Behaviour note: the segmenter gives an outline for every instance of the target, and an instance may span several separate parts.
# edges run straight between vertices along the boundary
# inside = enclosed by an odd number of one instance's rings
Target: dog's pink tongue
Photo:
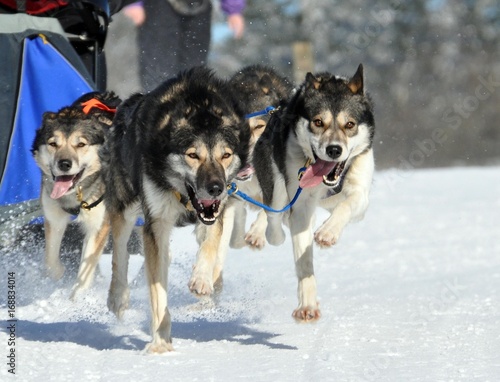
[[[299,182],[299,186],[302,188],[308,188],[313,187],[319,184],[323,181],[323,176],[328,175],[332,170],[335,166],[336,162],[323,161],[317,157],[317,161],[306,169]]]
[[[207,208],[211,206],[215,203],[215,200],[212,200],[200,199],[199,202],[201,204],[205,207],[203,208]]]
[[[61,177],[56,177],[54,186],[52,192],[50,196],[53,199],[57,199],[65,195],[68,190],[72,187],[73,183],[73,177],[67,176],[59,176]]]
[[[250,164],[247,164],[239,171],[236,177],[239,179],[243,178],[243,179],[248,177],[254,173],[255,171],[254,167]]]

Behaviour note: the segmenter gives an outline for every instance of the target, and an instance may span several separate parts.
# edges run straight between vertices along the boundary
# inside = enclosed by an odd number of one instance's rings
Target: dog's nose
[[[63,159],[58,161],[58,167],[60,170],[65,172],[70,170],[72,166],[72,164],[71,160],[67,159]]]
[[[217,181],[213,181],[208,184],[207,189],[208,192],[211,196],[216,197],[220,195],[222,193],[224,186],[221,182]]]
[[[326,148],[326,152],[329,157],[333,159],[336,159],[340,157],[342,153],[342,147],[338,145],[331,145]]]

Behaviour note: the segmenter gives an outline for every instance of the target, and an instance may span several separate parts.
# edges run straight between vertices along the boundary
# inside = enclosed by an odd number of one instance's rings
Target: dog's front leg
[[[268,222],[267,221],[267,216],[265,211],[261,210],[258,214],[257,218],[252,224],[249,230],[245,236],[245,240],[248,246],[253,249],[262,249],[265,245],[266,240],[265,235]]]
[[[353,162],[346,176],[342,192],[320,201],[320,205],[332,213],[329,217],[315,233],[315,240],[318,245],[322,247],[328,247],[333,245],[338,241],[343,230],[349,222],[362,219],[368,207],[369,201],[369,196],[374,170],[374,161],[372,149],[357,157]]]
[[[70,298],[73,300],[79,291],[86,289],[90,286],[93,280],[96,267],[108,238],[110,227],[109,217],[105,210],[104,204],[100,205],[91,211],[82,211],[79,218],[83,221],[86,231],[82,251],[81,259],[76,283],[73,287]],[[99,222],[101,224],[95,224]]]
[[[41,200],[44,213],[45,248],[45,265],[47,273],[53,280],[58,280],[63,276],[65,269],[60,260],[60,253],[61,245],[64,233],[69,222],[70,216],[62,210],[50,200],[44,200],[43,195]]]
[[[176,219],[156,218],[145,217],[146,222],[143,231],[146,269],[150,294],[152,318],[151,328],[152,334],[152,341],[145,349],[151,353],[161,353],[173,350],[171,335],[171,319],[168,307],[168,298],[167,294],[168,282],[168,270],[170,262],[169,241],[172,228],[172,222]]]
[[[232,214],[232,218],[233,222],[231,230],[230,247],[237,249],[244,247],[246,244],[244,237],[245,237],[245,229],[247,212],[244,203],[238,200],[231,200],[226,208],[224,215],[223,222],[224,226],[223,228],[224,232],[228,230],[226,221],[231,218],[231,217],[226,214]],[[234,211],[229,211],[232,209]]]
[[[221,219],[217,219],[214,224],[207,226],[199,226],[197,229],[197,236],[200,247],[197,254],[197,262],[193,269],[192,275],[189,284],[189,289],[197,295],[209,295],[213,293],[214,287],[214,283],[220,274],[221,268],[216,271],[216,263],[223,233],[223,229]],[[229,246],[230,231],[229,226],[226,231],[228,233],[224,239],[224,245]],[[232,225],[232,222],[227,223]]]
[[[276,246],[283,244],[286,237],[283,227],[283,213],[279,213],[266,211],[267,219],[266,238],[269,244]],[[272,199],[270,205],[274,210],[280,210],[287,205],[289,201],[284,178],[280,175],[275,175],[275,177]],[[266,198],[263,202],[267,203]]]
[[[216,258],[213,268],[212,276],[214,292],[219,293],[222,291],[223,283],[223,274],[222,276],[225,261],[229,248],[232,247],[231,242],[234,246],[241,240],[244,244],[243,237],[245,231],[246,211],[243,203],[237,200],[231,200],[224,209],[223,213],[223,217],[221,221],[222,227],[222,232],[220,235],[220,240],[218,246]],[[217,227],[213,227],[214,229],[211,234],[216,235],[218,234]],[[242,247],[242,245],[238,243],[238,247]],[[235,236],[239,238],[239,240],[235,238]]]
[[[299,306],[293,311],[293,316],[296,320],[305,322],[315,320],[320,317],[320,312],[317,300],[316,283],[313,264],[313,237],[312,230],[314,222],[314,216],[316,201],[312,200],[304,195],[304,198],[293,207],[289,218],[290,230],[292,238],[295,266],[298,282],[298,294]]]
[[[115,314],[120,320],[128,306],[130,293],[128,283],[128,271],[129,255],[127,245],[136,221],[137,215],[136,211],[137,207],[133,206],[120,213],[111,213],[111,230],[113,241],[112,264],[112,277],[109,290],[107,304],[109,310]]]
[[[340,202],[333,208],[329,209],[331,213],[330,215],[317,230],[314,235],[314,240],[320,247],[327,248],[337,243],[346,225],[351,221],[361,219],[368,206],[368,194],[363,190],[353,190]],[[336,195],[331,197],[334,198],[338,196]]]

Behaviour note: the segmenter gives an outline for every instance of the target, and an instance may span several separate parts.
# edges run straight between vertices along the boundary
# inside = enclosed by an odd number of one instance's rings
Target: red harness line
[[[106,111],[114,113],[116,112],[116,108],[113,109],[109,107],[97,99],[96,98],[92,98],[92,99],[82,103],[83,111],[86,114],[88,114],[92,108],[97,108]]]

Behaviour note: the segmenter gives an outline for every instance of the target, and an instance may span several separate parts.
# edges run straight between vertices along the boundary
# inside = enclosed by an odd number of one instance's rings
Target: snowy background
[[[0,254],[0,315],[6,320],[7,272],[16,272],[17,307],[16,378],[7,373],[7,321],[0,327],[0,380],[39,381],[160,381],[498,381],[500,376],[500,246],[499,239],[500,193],[500,167],[473,167],[412,171],[389,170],[376,172],[368,211],[364,221],[348,226],[338,245],[328,250],[315,249],[315,266],[323,318],[313,324],[296,324],[290,315],[296,306],[296,282],[289,239],[280,247],[266,246],[260,253],[245,249],[229,251],[224,277],[224,290],[216,300],[198,300],[189,293],[187,286],[197,247],[190,227],[175,230],[171,245],[173,260],[170,270],[169,300],[173,323],[172,332],[175,352],[161,355],[147,355],[142,351],[149,339],[149,305],[144,275],[139,271],[142,257],[132,256],[132,275],[131,306],[120,323],[107,311],[106,302],[109,279],[110,255],[104,255],[101,261],[101,273],[92,289],[72,304],[68,299],[76,265],[69,253],[63,257],[70,271],[62,281],[55,283],[43,277],[43,239],[29,236]],[[324,212],[318,211],[318,225],[325,217]]]
[[[480,0],[468,1],[446,0],[405,1],[397,0],[349,0],[249,0],[245,10],[246,30],[242,39],[236,40],[221,32],[226,21],[220,12],[214,12],[212,42],[209,52],[209,64],[221,76],[231,76],[242,67],[251,64],[272,65],[277,71],[299,83],[303,81],[306,71],[328,71],[338,75],[352,76],[359,64],[363,63],[365,71],[365,85],[374,100],[377,126],[377,138],[374,143],[378,168],[406,168],[408,159],[414,168],[499,164],[500,152],[500,107],[500,2],[495,0]],[[125,98],[138,88],[136,32],[130,21],[120,13],[113,17],[106,44],[110,88]],[[409,156],[422,142],[434,136],[436,129],[449,138],[424,161]],[[310,64],[293,54],[297,41],[311,47]],[[159,47],[159,54],[170,54]]]

